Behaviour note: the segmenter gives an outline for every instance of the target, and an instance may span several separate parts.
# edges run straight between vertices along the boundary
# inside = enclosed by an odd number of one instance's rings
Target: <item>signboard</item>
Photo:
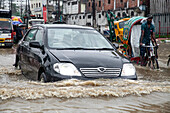
[[[47,10],[46,6],[43,6],[43,17],[45,24],[47,21]]]

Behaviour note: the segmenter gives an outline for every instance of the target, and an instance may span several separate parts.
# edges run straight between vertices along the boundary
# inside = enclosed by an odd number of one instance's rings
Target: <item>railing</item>
[[[167,35],[167,38],[170,38],[170,34],[169,36],[170,32],[170,27],[163,27],[161,26],[161,22],[159,20],[159,38],[161,38],[161,35]],[[162,30],[163,29],[165,30]]]

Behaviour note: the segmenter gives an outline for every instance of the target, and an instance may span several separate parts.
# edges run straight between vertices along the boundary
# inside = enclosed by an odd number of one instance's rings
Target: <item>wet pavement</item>
[[[84,113],[88,112],[92,113],[134,113],[138,112],[141,113],[145,112],[168,113],[170,110],[170,66],[167,66],[168,55],[170,54],[170,43],[160,43],[158,51],[159,57],[158,61],[160,66],[160,70],[153,70],[146,67],[142,67],[136,64],[135,65],[137,72],[138,80],[123,80],[119,79],[113,80],[114,79],[109,80],[103,79],[84,81],[78,80],[66,80],[57,82],[49,83],[42,83],[35,81],[31,81],[26,78],[22,75],[20,70],[14,68],[12,65],[15,59],[15,48],[10,49],[8,48],[0,48],[0,113],[50,113]]]

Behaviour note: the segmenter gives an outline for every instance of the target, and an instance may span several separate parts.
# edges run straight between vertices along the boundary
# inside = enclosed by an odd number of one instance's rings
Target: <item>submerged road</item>
[[[35,81],[31,81],[26,78],[21,74],[20,70],[14,68],[12,65],[14,63],[15,55],[15,47],[11,49],[7,48],[0,48],[0,112],[5,113],[9,113],[13,112],[18,113],[55,113],[94,113],[119,113],[117,112],[126,113],[146,112],[163,113],[168,113],[170,110],[170,66],[166,65],[170,51],[170,43],[160,43],[158,51],[159,57],[158,61],[160,66],[160,70],[153,70],[146,67],[142,67],[136,64],[135,65],[137,72],[138,78],[139,79],[135,81],[131,80],[122,80],[118,79],[114,80],[110,80],[102,79],[86,81],[76,80],[68,80],[51,83],[42,83]]]

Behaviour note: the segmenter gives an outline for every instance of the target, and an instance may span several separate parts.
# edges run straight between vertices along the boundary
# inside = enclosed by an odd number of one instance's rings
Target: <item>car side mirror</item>
[[[37,48],[41,48],[41,46],[39,42],[35,41],[31,42],[29,44],[30,47]]]
[[[119,49],[119,44],[115,43],[113,43],[113,47],[114,45],[116,49]]]

